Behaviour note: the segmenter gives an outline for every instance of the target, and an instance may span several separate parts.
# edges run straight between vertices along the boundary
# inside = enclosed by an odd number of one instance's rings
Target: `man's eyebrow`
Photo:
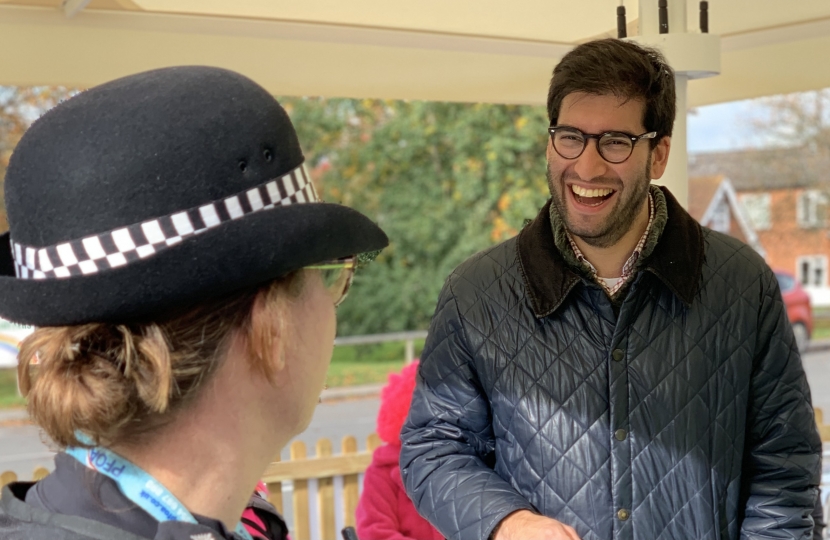
[[[567,127],[576,129],[584,133],[589,134],[599,134],[609,132],[620,132],[629,133],[636,135],[648,131],[645,127],[641,128],[631,129],[617,127],[613,128],[603,129],[596,131],[588,131],[584,129],[573,124],[568,123],[564,122],[559,122],[552,127]]]

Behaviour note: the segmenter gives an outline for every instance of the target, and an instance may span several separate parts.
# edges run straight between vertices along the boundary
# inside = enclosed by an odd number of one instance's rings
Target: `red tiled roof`
[[[823,152],[806,147],[751,149],[738,151],[698,153],[689,156],[689,175],[695,177],[717,175],[723,175],[729,179],[736,191],[754,191],[811,187],[826,187],[830,182],[827,175],[830,170],[830,156]]]
[[[708,176],[690,177],[688,191],[689,196],[688,203],[688,211],[696,220],[700,221],[711,202],[717,190],[724,178],[722,174],[721,175]]]

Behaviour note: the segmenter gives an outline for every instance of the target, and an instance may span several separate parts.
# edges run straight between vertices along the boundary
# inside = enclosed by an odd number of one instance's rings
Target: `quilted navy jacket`
[[[418,382],[402,437],[401,467],[406,489],[419,511],[451,540],[486,540],[502,518],[519,509],[529,509],[572,525],[583,540],[633,539],[640,540],[811,538],[820,464],[820,446],[806,380],[774,274],[751,248],[728,236],[700,227],[666,190],[668,221],[657,245],[634,280],[617,311],[601,287],[568,268],[554,243],[547,206],[517,237],[470,258],[450,275],[441,294],[421,362]]]

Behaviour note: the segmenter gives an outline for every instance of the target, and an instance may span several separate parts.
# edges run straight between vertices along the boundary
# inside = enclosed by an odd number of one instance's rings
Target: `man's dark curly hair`
[[[676,101],[674,73],[663,55],[657,50],[640,46],[632,42],[616,39],[602,39],[581,44],[565,55],[553,70],[547,101],[548,114],[551,125],[556,125],[563,99],[570,93],[579,92],[596,95],[612,95],[628,100],[641,99],[645,103],[643,123],[647,131],[656,131],[658,136],[650,141],[652,148],[665,136],[671,136],[676,112]]]

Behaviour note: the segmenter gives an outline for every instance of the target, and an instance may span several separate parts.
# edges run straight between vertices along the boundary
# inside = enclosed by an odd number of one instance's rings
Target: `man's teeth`
[[[598,197],[604,197],[613,193],[613,189],[586,189],[576,185],[571,186],[573,192],[578,196],[591,198]]]

